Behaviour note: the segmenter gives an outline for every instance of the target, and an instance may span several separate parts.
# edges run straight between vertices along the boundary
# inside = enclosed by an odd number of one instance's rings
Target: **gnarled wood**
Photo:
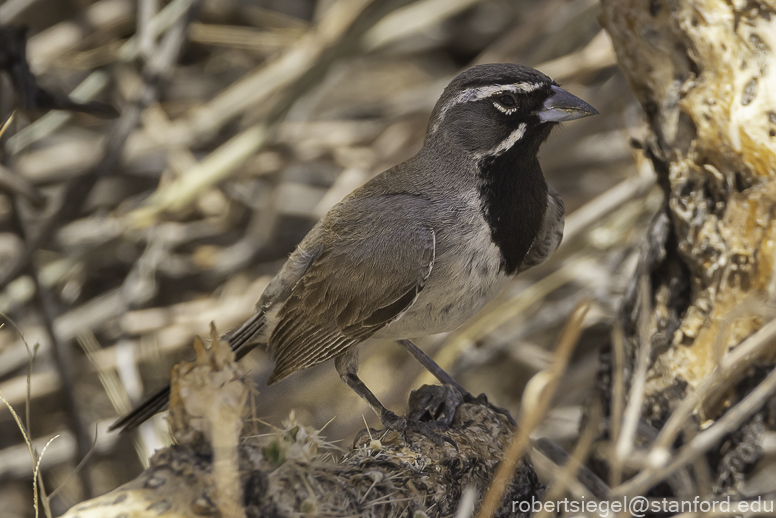
[[[776,8],[773,1],[673,0],[603,0],[602,23],[612,37],[620,64],[646,113],[650,133],[642,145],[653,163],[667,201],[654,220],[639,275],[646,275],[646,283],[635,281],[624,305],[622,317],[627,372],[638,371],[639,350],[647,349],[648,370],[640,419],[660,430],[672,412],[680,411],[655,440],[639,475],[619,489],[619,493],[640,494],[711,449],[716,453],[707,457],[711,483],[705,488],[701,477],[689,477],[699,492],[747,494],[745,473],[762,454],[759,443],[767,411],[761,405],[733,407],[763,379],[776,352],[773,347],[762,346],[774,338],[760,336],[748,355],[737,355],[734,350],[771,318],[776,278],[773,273],[776,228]],[[678,450],[673,439],[686,427],[685,443],[701,430],[710,431],[709,425],[718,428]],[[619,443],[614,465],[633,449]],[[761,387],[765,395],[773,393],[767,377]],[[741,448],[750,448],[752,455],[742,456]],[[757,421],[759,432],[748,430]]]

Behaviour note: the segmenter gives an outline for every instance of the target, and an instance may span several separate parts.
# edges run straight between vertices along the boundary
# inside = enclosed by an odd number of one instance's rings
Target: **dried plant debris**
[[[265,435],[243,438],[236,450],[239,458],[238,474],[245,517],[292,516],[345,516],[378,517],[417,516],[416,511],[433,518],[455,514],[463,490],[469,486],[483,492],[513,433],[506,418],[481,405],[462,404],[448,429],[438,431],[458,444],[458,449],[446,443],[440,447],[419,433],[369,429],[360,433],[347,452],[326,443],[319,430],[301,425],[292,414],[282,428]],[[148,469],[137,479],[103,496],[76,506],[64,516],[70,518],[137,516],[209,516],[218,513],[217,477],[212,446],[201,438],[171,447],[155,454]],[[544,490],[528,462],[519,463],[507,497],[508,502],[540,499]],[[502,516],[514,516],[507,505]]]
[[[84,103],[74,101],[64,94],[50,92],[39,86],[36,79],[31,72],[26,56],[27,36],[27,31],[26,27],[0,26],[0,69],[9,74],[12,80],[17,97],[17,102],[20,109],[39,114],[49,110],[67,110],[88,113],[101,117],[110,118],[118,117],[119,113],[116,108],[107,103],[96,101],[91,101]]]
[[[410,395],[410,416],[424,416],[447,441],[439,443],[413,431],[367,429],[358,434],[351,448],[345,452],[326,442],[320,430],[302,425],[293,414],[278,428],[267,434],[240,437],[249,383],[235,362],[235,355],[212,326],[210,347],[195,339],[196,362],[180,364],[173,369],[170,409],[170,427],[177,444],[155,454],[148,469],[133,481],[101,497],[75,506],[64,516],[204,516],[215,515],[236,517],[297,516],[413,516],[416,511],[432,516],[447,516],[455,512],[465,487],[483,492],[514,433],[508,418],[483,404],[463,404],[461,396],[450,386],[424,386]],[[540,499],[543,489],[529,463],[520,461],[507,497],[517,501]],[[440,401],[452,402],[453,413],[443,421],[433,421]],[[504,510],[511,517],[511,500]]]
[[[193,345],[197,359],[193,362],[184,362],[175,366],[171,374],[171,385],[169,421],[171,429],[171,433],[178,443],[192,442],[195,437],[201,437],[211,443],[232,435],[236,443],[242,425],[241,417],[248,395],[247,380],[239,367],[235,362],[235,354],[227,342],[221,340],[214,325],[211,324],[211,338],[210,347],[206,349],[201,339],[196,337]]]

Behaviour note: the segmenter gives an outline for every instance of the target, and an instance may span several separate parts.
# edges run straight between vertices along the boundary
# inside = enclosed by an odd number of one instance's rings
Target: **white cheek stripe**
[[[461,103],[478,101],[489,97],[500,92],[529,93],[542,87],[542,83],[537,83],[521,82],[521,83],[498,85],[492,85],[470,88],[462,91],[443,106],[437,118],[432,125],[432,133],[436,132],[446,113],[454,106]]]
[[[509,150],[518,141],[524,136],[526,129],[526,123],[521,123],[518,128],[512,131],[509,136],[505,139],[493,150],[487,153],[483,153],[482,156],[498,156]]]

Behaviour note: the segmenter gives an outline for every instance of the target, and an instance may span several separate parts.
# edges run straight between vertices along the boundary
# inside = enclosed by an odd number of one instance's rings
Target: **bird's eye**
[[[500,95],[497,99],[499,103],[505,107],[511,108],[517,106],[517,101],[514,96],[515,95],[509,94],[503,94],[505,95]]]

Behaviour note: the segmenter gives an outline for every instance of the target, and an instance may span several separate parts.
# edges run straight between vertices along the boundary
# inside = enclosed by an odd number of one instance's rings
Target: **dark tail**
[[[109,427],[109,431],[120,429],[121,433],[128,432],[136,428],[157,413],[168,407],[171,386],[167,385],[152,394],[131,411],[120,418]],[[235,353],[236,360],[240,360],[259,344],[255,340],[265,322],[264,313],[259,311],[237,328],[224,334],[221,339],[228,342]]]

